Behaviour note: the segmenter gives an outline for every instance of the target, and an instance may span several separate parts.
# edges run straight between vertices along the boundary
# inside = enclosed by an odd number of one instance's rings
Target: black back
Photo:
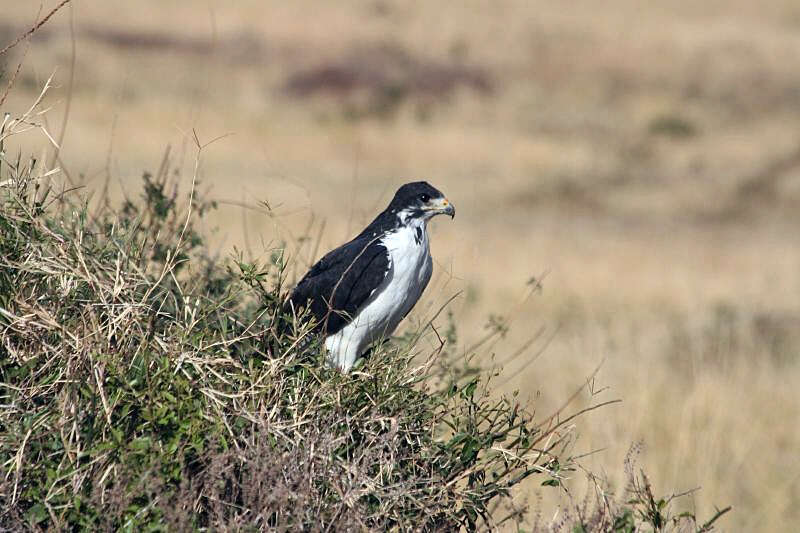
[[[376,288],[380,286],[389,270],[389,258],[387,249],[378,242],[377,238],[360,237],[330,252],[317,262],[296,286],[289,300],[297,312],[301,308],[308,308],[317,322],[315,330],[333,334],[341,330],[355,315]]]

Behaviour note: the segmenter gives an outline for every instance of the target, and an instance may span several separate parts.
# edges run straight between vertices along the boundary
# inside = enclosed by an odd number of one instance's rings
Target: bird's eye
[[[419,197],[422,202],[427,202],[430,200],[430,196],[427,194],[424,193],[419,196]]]

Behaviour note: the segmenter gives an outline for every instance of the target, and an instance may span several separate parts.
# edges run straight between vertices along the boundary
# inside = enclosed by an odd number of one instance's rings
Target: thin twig
[[[67,88],[65,106],[56,148],[54,152],[49,166],[54,167],[57,161],[62,170],[66,168],[60,157],[61,149],[64,139],[70,114],[72,104],[76,65],[76,46],[74,10],[71,5],[69,11],[70,16],[69,19],[70,41],[71,45],[70,54],[70,63],[69,78]],[[74,185],[68,172],[64,171],[65,175],[70,182],[70,185]]]
[[[26,56],[29,49],[29,47],[26,47],[23,53],[23,58],[19,62],[15,70],[8,83],[4,92],[0,98],[0,108],[4,104],[8,95],[13,87],[20,72]]]
[[[27,31],[16,38],[15,40],[0,51],[0,56],[4,55],[4,54],[37,31],[42,26],[58,11],[67,4],[71,2],[71,0],[62,0],[62,2],[49,12],[44,18],[37,22]]]

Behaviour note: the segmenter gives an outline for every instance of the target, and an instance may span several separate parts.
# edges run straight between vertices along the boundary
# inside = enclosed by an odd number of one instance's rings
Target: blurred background
[[[614,0],[460,2],[195,0],[74,1],[24,44],[1,58],[3,90],[20,61],[25,61],[3,110],[17,113],[28,107],[54,71],[47,125],[57,138],[66,123],[59,164],[71,181],[98,195],[107,183],[112,195],[139,195],[141,173],[157,171],[167,152],[183,191],[188,191],[196,154],[192,129],[206,146],[201,152],[200,191],[220,204],[205,221],[214,249],[224,257],[236,250],[260,259],[286,240],[298,275],[323,252],[354,236],[387,203],[400,183],[424,178],[446,193],[459,211],[454,221],[436,219],[431,226],[436,276],[408,323],[419,323],[460,290],[450,307],[464,346],[481,340],[489,322],[510,328],[502,340],[478,348],[480,364],[499,367],[495,386],[529,399],[543,417],[562,405],[602,366],[569,410],[616,397],[624,401],[576,420],[574,453],[595,452],[582,460],[585,467],[622,488],[624,457],[634,442],[645,442],[639,461],[660,493],[703,487],[689,498],[688,507],[708,518],[717,506],[734,505],[722,523],[725,530],[787,530],[800,519],[800,5],[796,0],[647,2]],[[38,2],[4,2],[0,24],[0,48],[57,4],[49,0]],[[534,485],[526,489],[533,503],[556,490]],[[577,471],[570,486],[578,500],[585,475]],[[29,137],[27,149],[42,151],[41,137]],[[542,504],[547,520],[556,509]]]

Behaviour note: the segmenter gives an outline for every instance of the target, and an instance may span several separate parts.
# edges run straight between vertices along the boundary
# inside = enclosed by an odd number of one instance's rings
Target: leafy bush
[[[302,323],[279,329],[283,261],[278,250],[266,266],[236,260],[227,265],[210,258],[175,192],[167,194],[166,177],[145,175],[142,202],[126,202],[119,212],[90,213],[86,205],[76,205],[33,178],[34,163],[4,183],[0,221],[0,301],[2,409],[0,460],[7,472],[2,482],[3,524],[9,527],[141,528],[167,525],[169,529],[263,527],[294,529],[421,527],[430,530],[500,524],[493,510],[509,499],[511,488],[533,473],[556,476],[560,465],[553,452],[560,443],[554,423],[548,430],[536,426],[524,409],[507,398],[493,399],[481,379],[431,371],[441,349],[417,362],[413,338],[379,347],[360,370],[346,376],[321,364],[320,348]],[[195,200],[195,214],[211,206]]]
[[[378,347],[360,370],[347,375],[325,368],[320,348],[302,322],[279,328],[284,263],[279,249],[265,266],[236,259],[227,265],[210,259],[175,191],[168,195],[165,176],[145,176],[141,202],[125,202],[121,211],[91,214],[85,204],[75,205],[34,179],[35,161],[16,167],[2,189],[0,227],[0,325],[3,341],[0,350],[0,461],[6,473],[0,481],[0,526],[12,528],[147,529],[409,529],[438,530],[490,528],[521,519],[525,509],[513,506],[511,489],[533,473],[543,477],[541,484],[559,486],[561,473],[571,470],[569,460],[558,456],[568,434],[555,417],[537,424],[522,405],[492,395],[480,373],[453,364],[455,329],[432,354],[418,348],[415,334]],[[636,491],[646,496],[615,507],[606,499],[591,512],[577,505],[569,521],[574,531],[605,530],[633,531],[637,523],[667,526],[663,500],[654,499],[648,482]],[[200,213],[213,205],[196,200],[193,211]]]

